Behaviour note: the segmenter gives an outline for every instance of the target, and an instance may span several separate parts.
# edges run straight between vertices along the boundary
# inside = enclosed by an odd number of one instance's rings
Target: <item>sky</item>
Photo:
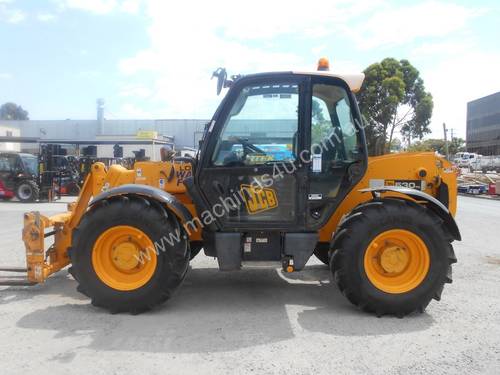
[[[358,72],[386,57],[409,60],[420,71],[427,90],[433,95],[435,106],[431,125],[433,137],[441,137],[443,121],[458,136],[465,137],[466,102],[500,91],[500,1],[437,1],[335,0],[323,1],[265,0],[242,1],[94,0],[0,0],[0,103],[13,101],[29,111],[31,119],[91,119],[96,117],[96,98],[105,98],[105,117],[109,119],[210,118],[222,98],[216,96],[215,81],[209,78],[218,66],[226,67],[230,75],[279,70],[314,70],[319,57],[328,56],[333,72]]]

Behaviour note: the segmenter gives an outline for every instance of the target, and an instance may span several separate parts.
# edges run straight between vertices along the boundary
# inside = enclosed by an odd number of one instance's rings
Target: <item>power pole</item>
[[[450,128],[449,131],[450,129],[450,146],[451,150],[448,150],[452,152],[453,152],[454,144],[454,137],[455,139],[454,132],[454,128]],[[454,156],[450,155],[450,159],[451,158]]]
[[[446,157],[449,161],[449,151],[447,137],[447,130],[446,125],[447,124],[443,123],[444,141]]]

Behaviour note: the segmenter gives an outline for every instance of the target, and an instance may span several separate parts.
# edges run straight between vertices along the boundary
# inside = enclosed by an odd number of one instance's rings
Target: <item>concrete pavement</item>
[[[446,286],[441,302],[432,301],[425,313],[399,319],[392,317],[377,318],[356,310],[330,282],[329,269],[313,258],[304,272],[285,276],[276,270],[247,270],[225,273],[217,271],[215,260],[199,255],[193,262],[186,281],[177,294],[166,305],[152,312],[135,316],[119,314],[114,316],[90,305],[88,299],[76,291],[76,282],[64,271],[52,276],[46,284],[29,288],[9,287],[0,289],[0,373],[75,374],[155,374],[204,373],[231,374],[257,373],[294,374],[371,373],[378,374],[447,373],[500,373],[500,202],[460,196],[457,220],[464,240],[454,244],[458,262],[454,267],[454,283]],[[22,213],[33,208],[49,214],[65,210],[63,203],[29,205],[0,202],[0,263],[10,265],[23,265],[24,251],[21,239]]]

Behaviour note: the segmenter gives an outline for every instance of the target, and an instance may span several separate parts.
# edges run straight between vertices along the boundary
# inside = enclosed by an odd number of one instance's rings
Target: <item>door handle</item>
[[[218,193],[222,196],[225,195],[225,190],[222,185],[219,181],[215,180],[213,183],[213,185],[217,193]]]

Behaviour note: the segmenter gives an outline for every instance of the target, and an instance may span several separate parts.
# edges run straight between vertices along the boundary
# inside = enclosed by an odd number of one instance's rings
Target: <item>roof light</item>
[[[318,60],[317,70],[320,71],[329,71],[329,60],[325,57],[323,57]]]

